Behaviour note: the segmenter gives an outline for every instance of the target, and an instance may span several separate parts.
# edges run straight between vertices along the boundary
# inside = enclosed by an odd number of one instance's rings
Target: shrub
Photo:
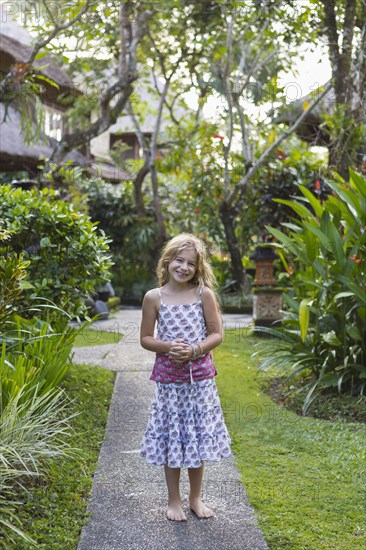
[[[58,199],[54,191],[45,189],[41,192],[35,191],[14,190],[9,186],[0,185],[0,218],[4,219],[5,229],[11,233],[7,243],[9,253],[24,254],[24,261],[30,262],[27,266],[28,278],[33,288],[25,289],[25,295],[29,301],[37,295],[50,300],[59,307],[74,315],[80,315],[85,311],[84,301],[88,294],[92,293],[96,285],[109,280],[109,269],[112,264],[109,253],[108,240],[103,232],[97,232],[97,226],[85,215],[74,211],[73,206]]]
[[[24,293],[28,286],[26,276],[27,263],[23,262],[22,258],[13,253],[9,256],[0,256],[0,287],[3,300],[0,299],[0,415],[9,402],[21,394],[20,403],[31,402],[35,393],[40,396],[58,386],[68,370],[72,345],[77,333],[85,328],[87,321],[77,330],[70,327],[70,315],[49,302],[36,304],[27,309],[24,303]],[[19,313],[31,318],[22,318]],[[50,310],[52,314],[52,325],[50,321]],[[45,319],[40,318],[41,314]]]
[[[288,231],[284,232],[269,228],[279,243],[272,244],[277,248],[290,275],[288,281],[291,289],[284,296],[288,309],[284,314],[282,329],[275,329],[271,332],[276,338],[271,343],[268,355],[261,368],[273,366],[290,366],[292,372],[289,379],[299,373],[310,373],[307,396],[303,406],[304,413],[322,388],[337,388],[339,392],[348,392],[354,395],[365,393],[366,375],[366,305],[365,283],[366,253],[366,180],[357,173],[350,171],[350,181],[348,185],[340,177],[338,182],[327,182],[333,192],[324,202],[300,185],[304,203],[287,200],[278,200],[294,209],[298,217],[293,223],[283,223]]]
[[[27,280],[27,272],[28,262],[23,262],[23,254],[18,255],[10,249],[3,246],[0,257],[0,400],[0,547],[3,539],[12,541],[14,533],[24,538],[30,545],[35,544],[21,529],[20,522],[15,513],[17,505],[22,504],[15,500],[18,486],[23,480],[44,473],[46,460],[55,456],[73,456],[74,452],[63,438],[69,433],[67,410],[68,401],[63,390],[57,389],[58,385],[67,372],[71,347],[77,331],[67,327],[71,317],[51,303],[35,304],[27,308],[23,293],[31,286]],[[53,316],[53,325],[48,321],[37,317],[44,309],[58,314]],[[0,231],[0,236],[3,240],[7,236],[4,231]],[[31,319],[21,318],[18,313],[22,313]]]
[[[9,317],[23,308],[22,304],[24,299],[23,290],[26,288],[33,288],[31,284],[26,280],[27,274],[26,269],[30,263],[23,260],[24,254],[17,255],[11,253],[9,248],[4,247],[0,249],[0,327],[4,326]]]
[[[119,185],[107,183],[100,179],[92,179],[94,178],[82,182],[82,189],[86,196],[89,214],[92,220],[98,223],[103,230],[112,240],[112,246],[118,248],[123,245],[129,229],[136,221],[136,215],[133,198],[133,188],[129,181]]]

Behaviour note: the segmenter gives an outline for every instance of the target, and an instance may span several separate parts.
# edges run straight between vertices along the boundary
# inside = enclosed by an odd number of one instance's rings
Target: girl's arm
[[[171,342],[165,342],[158,340],[154,337],[154,331],[159,309],[159,297],[156,290],[149,290],[144,297],[142,307],[142,319],[140,331],[140,343],[143,348],[158,353],[169,353],[171,345]]]
[[[219,345],[223,339],[223,330],[221,317],[219,313],[215,296],[213,292],[208,287],[204,287],[202,293],[202,302],[204,315],[206,323],[207,334],[208,334],[207,338],[200,344],[205,354]]]

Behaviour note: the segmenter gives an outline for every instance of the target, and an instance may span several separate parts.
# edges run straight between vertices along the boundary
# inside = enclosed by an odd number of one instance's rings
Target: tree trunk
[[[228,207],[226,202],[223,202],[220,206],[219,212],[221,220],[223,224],[227,243],[230,255],[233,275],[237,282],[238,291],[239,289],[246,293],[250,293],[251,287],[248,278],[242,263],[242,256],[239,243],[235,233],[235,223],[236,209]]]
[[[159,251],[164,243],[167,239],[166,229],[162,212],[159,194],[158,191],[158,181],[156,169],[153,162],[150,166],[150,172],[152,183],[153,197],[153,201],[155,210],[155,214],[158,227],[157,244],[157,251]]]
[[[330,166],[338,172],[344,179],[348,179],[349,171],[349,166],[353,161],[353,152],[350,148],[350,134],[353,128],[347,128],[347,120],[354,117],[352,110],[353,97],[354,93],[352,83],[354,79],[354,75],[352,71],[353,41],[356,22],[356,2],[353,0],[345,0],[343,28],[337,19],[337,6],[335,0],[322,0],[324,11],[324,31],[328,41],[329,58],[331,63],[332,75],[336,99],[336,114],[339,107],[344,106],[344,123],[341,130],[337,136],[332,136],[334,142],[331,146],[329,151],[330,157]]]
[[[143,199],[142,189],[142,185],[146,176],[149,172],[149,168],[147,159],[144,164],[139,171],[133,181],[134,191],[134,200],[138,218],[144,217],[146,215],[146,211]]]

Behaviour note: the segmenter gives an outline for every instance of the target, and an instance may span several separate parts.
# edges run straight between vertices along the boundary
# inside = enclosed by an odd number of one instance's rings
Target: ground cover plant
[[[321,392],[318,399],[313,401],[307,412],[310,416],[327,420],[342,420],[346,422],[359,422],[366,423],[366,396],[356,396],[334,393],[326,389]],[[270,379],[264,379],[261,387],[262,391],[271,397],[272,400],[289,410],[294,412],[299,415],[303,415],[303,405],[307,392],[305,380],[304,388],[301,388],[301,382],[297,383],[296,392],[292,383],[286,380],[291,372],[286,376],[282,370],[276,372],[273,368]]]
[[[218,375],[216,380],[226,421],[233,443],[232,447],[250,502],[254,506],[259,523],[270,549],[308,550],[333,549],[351,550],[365,546],[364,516],[364,492],[363,488],[365,451],[364,446],[365,432],[364,425],[359,423],[347,423],[341,420],[329,421],[303,416],[299,416],[275,403],[259,389],[261,381],[270,374],[258,370],[259,360],[252,358],[256,340],[240,334],[238,330],[225,332],[225,341],[215,352]]]
[[[30,479],[17,489],[16,498],[23,503],[16,512],[24,531],[37,542],[37,548],[45,550],[63,550],[76,548],[79,538],[82,525],[87,519],[86,507],[90,496],[93,475],[95,471],[101,444],[103,440],[115,375],[115,373],[90,365],[73,365],[62,382],[61,387],[73,401],[68,408],[68,413],[76,415],[69,421],[72,429],[71,436],[67,437],[68,444],[78,450],[74,457],[55,459],[49,462],[46,476]],[[6,542],[6,550],[28,550],[33,547],[19,537],[13,542]]]

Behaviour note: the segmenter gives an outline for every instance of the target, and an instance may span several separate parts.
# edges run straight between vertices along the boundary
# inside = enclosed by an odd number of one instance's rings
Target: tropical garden
[[[154,271],[162,244],[172,236],[184,231],[195,233],[206,241],[218,283],[218,294],[223,311],[252,312],[254,275],[253,252],[262,247],[274,249],[276,283],[284,295],[280,324],[255,328],[239,338],[230,330],[215,357],[223,373],[218,383],[224,411],[234,402],[255,404],[256,410],[274,410],[280,417],[258,414],[254,425],[244,413],[235,422],[226,417],[243,481],[270,548],[361,548],[365,542],[362,475],[366,380],[366,3],[362,0],[255,1],[161,0],[156,2],[127,0],[46,2],[2,2],[2,21],[16,21],[32,36],[26,59],[1,68],[0,90],[4,125],[14,109],[19,115],[21,136],[27,146],[43,141],[49,145],[49,154],[38,159],[36,170],[20,166],[0,173],[0,343],[0,544],[5,548],[75,548],[80,534],[113,389],[114,373],[94,366],[72,364],[72,346],[84,344],[91,320],[85,301],[109,280],[123,303],[139,305],[145,292],[157,284]],[[300,74],[302,61],[310,54],[329,62],[329,80],[311,83],[306,93],[297,85],[296,97],[288,97]],[[50,90],[63,109],[65,132],[60,140],[45,136],[45,107],[50,101]],[[72,84],[67,90],[42,71],[51,56],[67,74]],[[113,129],[106,152],[115,173],[123,172],[123,178],[108,178],[103,171],[104,160],[96,146]],[[128,116],[139,154],[132,155],[119,122]],[[310,527],[316,508],[321,517],[317,531]],[[282,492],[275,478],[276,464],[283,472]],[[101,169],[91,174],[90,163]],[[314,501],[314,483],[319,495]]]

